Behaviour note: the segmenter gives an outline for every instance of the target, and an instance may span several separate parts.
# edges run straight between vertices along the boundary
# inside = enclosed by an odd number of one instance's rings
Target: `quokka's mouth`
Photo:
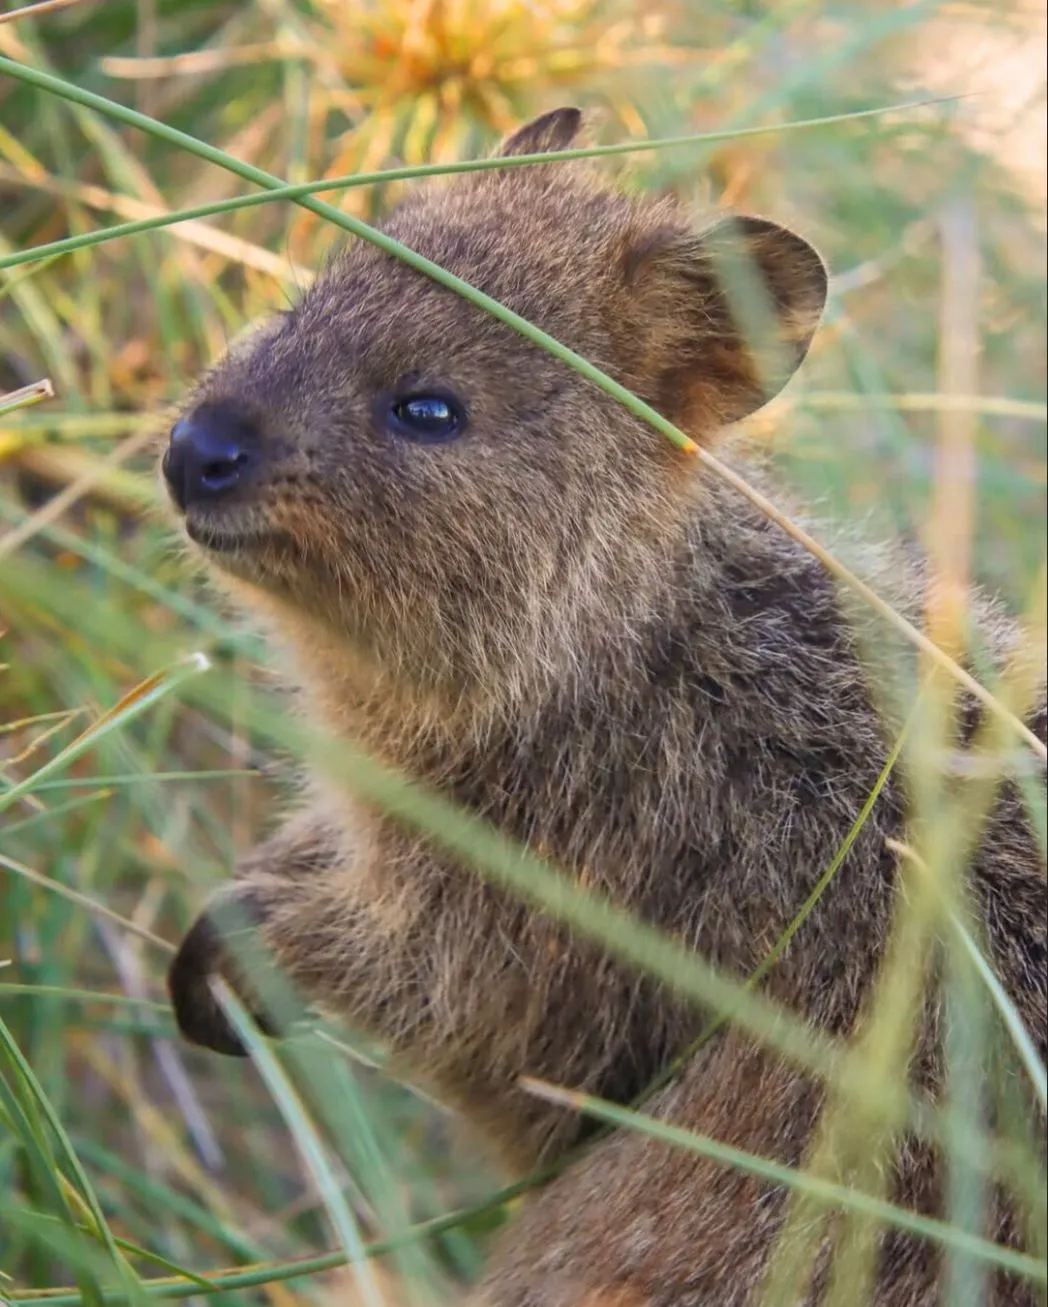
[[[208,520],[201,521],[189,513],[184,520],[185,533],[200,547],[217,554],[252,554],[266,547],[278,547],[289,542],[285,533],[253,526],[218,523]]]

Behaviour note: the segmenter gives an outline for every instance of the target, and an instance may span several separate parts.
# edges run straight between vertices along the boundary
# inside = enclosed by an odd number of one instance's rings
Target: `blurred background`
[[[148,442],[190,380],[249,321],[287,303],[344,237],[303,210],[277,202],[0,271],[0,395],[48,376],[56,398],[0,416],[0,798],[89,730],[81,756],[0,810],[0,1008],[6,1028],[0,1074],[25,1088],[20,1049],[119,1238],[197,1273],[264,1259],[288,1263],[338,1245],[316,1175],[300,1161],[294,1113],[315,1110],[331,1175],[365,1243],[485,1198],[501,1179],[428,1102],[328,1044],[339,1112],[327,1115],[308,1084],[281,1102],[252,1069],[175,1044],[163,998],[164,940],[177,938],[209,885],[223,877],[279,811],[286,765],[244,727],[251,704],[272,694],[264,649],[221,610],[179,554],[157,508]],[[480,154],[523,119],[566,102],[600,109],[602,142],[729,130],[842,114],[833,126],[753,135],[607,161],[627,187],[677,192],[700,212],[723,206],[763,213],[798,229],[824,253],[835,276],[828,320],[800,377],[750,424],[793,484],[827,515],[873,532],[921,533],[933,487],[936,443],[948,427],[975,452],[974,571],[1014,608],[1025,604],[1045,554],[1046,467],[1045,416],[1045,9],[1017,0],[896,4],[881,0],[648,0],[642,5],[603,0],[84,0],[0,24],[0,53],[140,110],[293,182]],[[230,173],[0,73],[0,254],[247,191]],[[506,1207],[494,1207],[358,1272],[337,1271],[220,1292],[215,1304],[455,1303]],[[74,1270],[57,1240],[17,1212],[48,1213],[55,1199],[19,1134],[12,1102],[0,1098],[0,1293],[69,1284]],[[142,680],[194,649],[214,662],[208,703]],[[329,195],[349,213],[378,219],[401,191],[393,183]],[[851,113],[937,97],[948,100],[870,118]],[[164,1264],[131,1257],[142,1276],[163,1275]]]

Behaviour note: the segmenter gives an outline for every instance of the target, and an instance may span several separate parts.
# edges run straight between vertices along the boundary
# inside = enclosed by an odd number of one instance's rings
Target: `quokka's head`
[[[163,478],[186,533],[240,594],[260,590],[302,609],[368,654],[434,684],[520,674],[526,665],[552,670],[642,593],[694,497],[695,461],[589,381],[511,327],[362,239],[340,256],[292,310],[278,315],[202,379],[174,427],[162,463]],[[700,443],[759,407],[785,384],[807,351],[825,302],[827,277],[820,258],[803,239],[762,218],[724,218],[698,231],[670,201],[640,201],[608,188],[588,164],[553,162],[491,170],[420,186],[387,221],[385,232],[497,299],[621,382]],[[579,111],[565,107],[528,124],[502,145],[502,158],[570,148],[581,128]]]

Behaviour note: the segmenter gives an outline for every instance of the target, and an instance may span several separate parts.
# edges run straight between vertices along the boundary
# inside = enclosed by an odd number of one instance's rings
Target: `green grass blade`
[[[950,920],[961,946],[986,989],[1009,1035],[1028,1074],[1042,1111],[1048,1114],[1048,1072],[1019,1013],[974,939],[969,929],[957,912],[950,913]]]
[[[27,408],[47,399],[54,398],[54,389],[51,382],[45,379],[19,388],[6,394],[0,395],[0,418],[6,418],[15,412]]]
[[[296,202],[320,193],[401,181],[625,155],[685,147],[706,147],[727,141],[820,128],[948,103],[953,97],[908,102],[804,120],[655,139],[500,158],[466,160],[350,174],[310,182],[274,185],[263,193],[235,197],[172,211],[166,214],[114,224],[102,229],[0,256],[0,271],[146,232],[281,201]]]
[[[58,1144],[59,1155],[76,1183],[77,1189],[92,1219],[94,1229],[90,1232],[107,1250],[131,1300],[137,1302],[143,1300],[137,1288],[137,1279],[118,1247],[97,1197],[60,1120],[27,1060],[4,1021],[0,1018],[0,1042],[3,1046],[6,1057],[35,1100],[37,1110]]]
[[[229,990],[215,988],[223,1008],[251,1056],[276,1103],[323,1198],[327,1212],[346,1255],[347,1262],[357,1270],[357,1287],[365,1307],[384,1307],[382,1292],[367,1266],[367,1253],[355,1219],[346,1202],[340,1186],[329,1164],[325,1147],[301,1099],[274,1054],[259,1034],[241,1005]]]
[[[35,785],[60,771],[112,733],[123,729],[125,725],[180,687],[189,678],[207,670],[210,665],[203,653],[194,653],[177,665],[155,673],[125,696],[123,700],[30,776],[0,795],[0,812],[4,811],[16,801],[33,792]]]

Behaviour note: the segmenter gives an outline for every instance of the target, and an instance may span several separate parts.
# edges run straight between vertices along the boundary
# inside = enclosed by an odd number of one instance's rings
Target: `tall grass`
[[[272,1046],[244,1027],[251,1063],[218,1062],[177,1042],[161,995],[166,956],[203,894],[270,823],[287,754],[304,753],[405,820],[428,829],[469,862],[827,1078],[830,1102],[808,1169],[782,1173],[693,1134],[672,1140],[786,1185],[802,1251],[835,1211],[854,1229],[831,1280],[832,1301],[863,1301],[873,1231],[900,1223],[945,1247],[952,1305],[978,1302],[989,1266],[1003,1261],[1044,1284],[1044,1238],[1017,1254],[990,1244],[980,1222],[990,1164],[1024,1198],[1034,1231],[1045,1226],[1044,1171],[1009,1114],[1000,1138],[982,1134],[976,1111],[987,1039],[1011,1041],[1008,1059],[1044,1098],[1044,1072],[960,909],[955,881],[1008,758],[1025,757],[1013,724],[1030,702],[1045,636],[1045,203],[1043,178],[1015,166],[1012,134],[988,135],[992,95],[913,106],[969,87],[932,58],[959,20],[949,5],[738,4],[626,6],[592,0],[223,4],[113,0],[0,23],[0,276],[0,524],[0,1277],[0,1300],[64,1303],[195,1296],[205,1280],[219,1303],[454,1303],[527,1182],[509,1187],[429,1101],[385,1075],[381,1052],[327,1026]],[[346,231],[364,235],[414,172],[478,152],[522,117],[568,100],[602,108],[607,142],[627,138],[623,184],[771,213],[809,233],[836,271],[829,319],[798,382],[753,422],[790,478],[831,516],[863,519],[867,532],[921,532],[938,579],[924,629],[925,685],[903,753],[929,835],[899,853],[908,885],[871,1022],[853,1048],[841,1048],[784,1017],[750,984],[725,976],[406,780],[300,733],[273,708],[264,648],[211,604],[158,521],[147,446],[188,381],[248,320],[285,302]],[[991,712],[975,747],[987,777],[963,813],[936,778],[953,707],[949,663],[967,647],[959,596],[975,576],[1026,615],[1027,654],[999,679],[979,668]],[[946,1105],[937,1111],[900,1089],[924,954],[944,922],[951,949],[949,1002],[958,1014]],[[928,1223],[887,1203],[877,1160],[900,1121],[946,1148],[951,1175],[947,1219]],[[965,8],[964,22],[993,60],[1030,48],[1031,15],[1020,4]],[[645,1116],[538,1083],[533,1089],[625,1129],[666,1130]],[[786,1301],[806,1267],[782,1251],[767,1300]],[[1044,786],[1023,781],[1043,838]],[[860,1187],[835,1185],[833,1169],[853,1158]],[[233,174],[277,193],[241,195]],[[782,927],[784,948],[811,903]],[[25,391],[46,376],[58,398]],[[620,394],[672,439],[681,435]],[[844,853],[812,878],[827,884]]]

